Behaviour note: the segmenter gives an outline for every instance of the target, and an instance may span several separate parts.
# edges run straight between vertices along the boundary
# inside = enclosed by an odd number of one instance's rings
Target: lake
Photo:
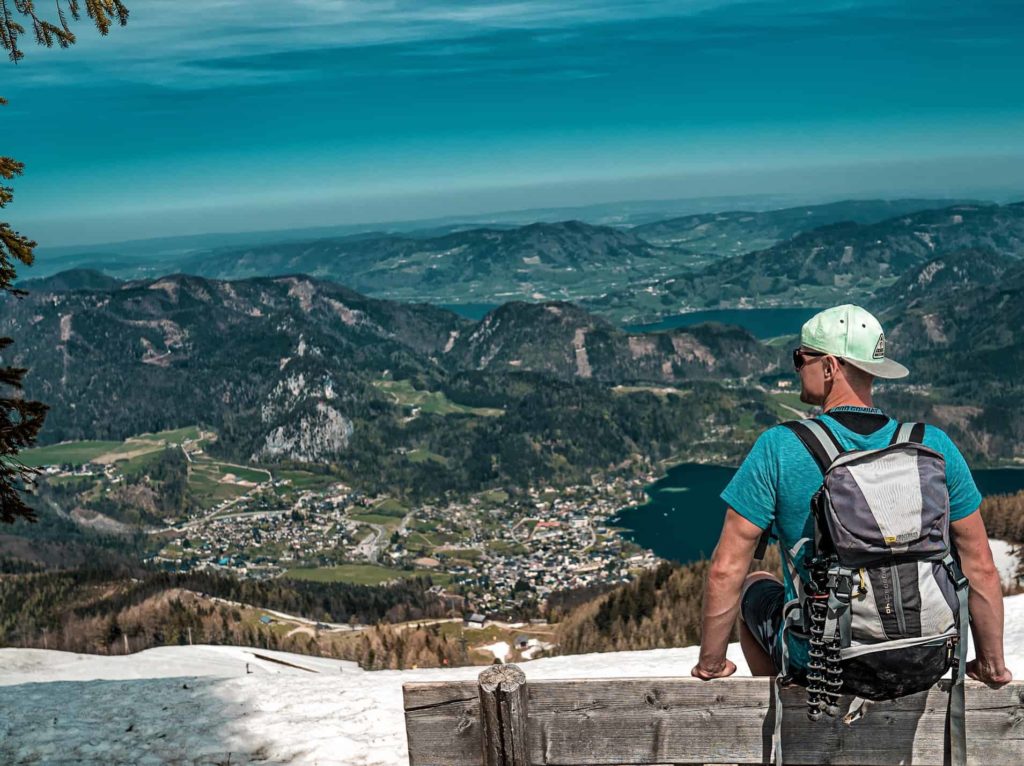
[[[733,467],[686,463],[672,467],[666,476],[646,488],[650,500],[646,504],[622,510],[611,524],[629,528],[625,536],[661,557],[686,563],[711,554],[720,534],[725,508],[719,495],[735,472]],[[1000,468],[972,471],[974,478],[983,495],[1011,493],[1024,490],[1024,469]]]
[[[629,326],[624,328],[630,332],[643,333],[685,327],[707,322],[715,322],[741,326],[756,337],[762,339],[788,335],[798,335],[803,324],[822,309],[818,308],[766,308],[764,309],[727,309],[700,311],[681,314],[665,318],[655,323]]]
[[[501,304],[479,303],[466,303],[464,304],[436,304],[438,307],[454,313],[465,318],[475,321],[480,321],[491,311]]]

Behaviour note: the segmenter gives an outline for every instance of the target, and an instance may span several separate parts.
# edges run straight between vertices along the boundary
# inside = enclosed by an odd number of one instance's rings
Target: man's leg
[[[766,641],[774,640],[774,631],[769,627],[775,622],[770,615],[766,615],[763,607],[768,605],[748,603],[746,596],[751,586],[760,581],[769,580],[781,586],[779,579],[769,572],[759,571],[748,575],[744,583],[741,599],[741,605],[739,621],[739,632],[741,647],[752,676],[769,676],[776,675],[778,671],[768,649],[765,645]],[[758,596],[758,588],[751,595],[751,600]],[[749,619],[752,623],[754,630],[746,624]]]

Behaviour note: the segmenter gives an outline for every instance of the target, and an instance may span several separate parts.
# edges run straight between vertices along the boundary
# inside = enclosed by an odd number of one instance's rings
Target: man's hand
[[[991,688],[998,688],[1007,684],[1013,679],[1012,673],[1001,663],[998,666],[975,659],[967,663],[966,671],[966,675],[973,679],[984,683]]]
[[[719,667],[704,667],[700,662],[691,669],[691,675],[702,680],[706,681],[714,679],[727,677],[735,673],[737,669],[736,665],[732,661],[725,659]]]

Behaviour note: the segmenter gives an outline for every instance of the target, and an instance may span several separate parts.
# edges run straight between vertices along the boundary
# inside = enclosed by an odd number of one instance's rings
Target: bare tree
[[[20,490],[38,472],[19,461],[18,453],[33,444],[43,424],[47,408],[42,402],[24,400],[21,394],[23,377],[28,369],[0,364],[0,495],[0,522],[13,523],[18,517],[34,521],[34,513],[23,501]],[[39,16],[33,0],[0,0],[0,47],[8,52],[9,59],[16,64],[25,54],[19,47],[19,37],[26,32],[25,24],[31,26],[36,44],[66,48],[77,41],[68,23],[80,20],[83,9],[101,35],[107,35],[114,19],[122,26],[127,23],[128,9],[118,0],[56,0],[56,21]],[[0,295],[19,297],[25,293],[13,286],[16,275],[16,263],[31,265],[36,242],[14,230],[9,224],[0,221]],[[23,164],[10,157],[0,155],[0,180],[9,181],[23,172]],[[13,201],[13,188],[0,183],[0,210]],[[5,337],[0,339],[0,354],[13,343],[13,339]],[[0,106],[8,103],[0,97]]]

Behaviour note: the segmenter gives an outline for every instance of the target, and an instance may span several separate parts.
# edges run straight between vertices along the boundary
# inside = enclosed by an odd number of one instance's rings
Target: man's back
[[[813,524],[810,514],[810,499],[821,485],[822,474],[806,447],[790,429],[779,425],[763,433],[722,495],[723,500],[739,514],[763,530],[771,525],[790,561],[796,568],[801,579],[806,580],[807,574],[803,567],[802,546],[813,537]],[[843,450],[868,450],[886,447],[899,424],[876,408],[846,406],[830,409],[821,419],[838,441]],[[923,443],[943,455],[946,463],[946,477],[950,498],[950,521],[958,521],[978,509],[981,497],[962,455],[946,434],[938,427],[926,426]],[[801,669],[807,666],[806,644],[792,635],[789,642],[791,661]],[[792,575],[788,567],[784,567],[786,601],[796,597]]]

